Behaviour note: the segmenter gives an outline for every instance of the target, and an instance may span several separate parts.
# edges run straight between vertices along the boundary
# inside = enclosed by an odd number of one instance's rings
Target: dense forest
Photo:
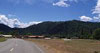
[[[66,38],[70,38],[74,37],[88,39],[89,38],[93,38],[93,35],[92,35],[95,29],[96,29],[100,28],[100,23],[98,22],[86,22],[75,20],[71,20],[73,21],[55,21],[57,22],[49,21],[44,22],[34,25],[32,25],[26,28],[11,28],[5,25],[1,24],[0,25],[0,33],[5,34],[20,35],[42,35],[48,37],[53,37]]]

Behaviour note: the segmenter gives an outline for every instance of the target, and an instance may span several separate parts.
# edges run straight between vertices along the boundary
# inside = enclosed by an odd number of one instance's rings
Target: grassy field
[[[0,42],[6,41],[6,39],[4,38],[0,38]]]
[[[74,53],[72,52],[77,53],[93,53],[97,52],[100,53],[100,41],[94,40],[73,40],[69,41],[65,41],[66,46],[69,46],[68,49],[71,53]]]
[[[35,42],[35,43],[40,45],[46,49],[47,51],[47,53],[96,53],[96,52],[100,53],[100,41],[94,40],[70,40],[66,41],[57,39],[55,40],[46,40],[40,39],[36,39],[32,40],[34,39],[28,39],[31,41]]]

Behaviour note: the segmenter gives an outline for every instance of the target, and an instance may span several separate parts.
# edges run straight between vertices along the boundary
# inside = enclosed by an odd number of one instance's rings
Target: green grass
[[[0,42],[2,42],[6,41],[6,38],[1,37],[3,38],[1,38],[0,36]]]

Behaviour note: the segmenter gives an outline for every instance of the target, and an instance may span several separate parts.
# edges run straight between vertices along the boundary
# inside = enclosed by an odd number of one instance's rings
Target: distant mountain
[[[71,20],[73,21],[66,21],[56,22],[52,22],[48,21],[50,22],[45,22],[35,25],[33,25],[24,29],[25,34],[26,33],[30,33],[36,35],[43,35],[50,36],[48,35],[52,36],[51,35],[55,36],[59,37],[57,36],[62,37],[66,37],[73,36],[77,37],[78,36],[80,38],[88,38],[88,36],[92,35],[93,31],[98,28],[100,28],[100,23],[96,22],[86,22],[75,20]]]
[[[11,31],[12,29],[9,27],[3,24],[0,24],[0,32],[5,34]]]
[[[93,31],[98,28],[100,28],[100,23],[98,22],[86,22],[75,20],[71,20],[73,21],[64,21],[54,22],[50,21],[44,22],[38,24],[32,25],[26,28],[11,28],[5,25],[1,24],[0,25],[0,31],[3,31],[5,33],[9,32],[10,34],[25,35],[43,35],[53,37],[70,37],[68,38],[73,37],[84,38],[88,38],[92,36]]]

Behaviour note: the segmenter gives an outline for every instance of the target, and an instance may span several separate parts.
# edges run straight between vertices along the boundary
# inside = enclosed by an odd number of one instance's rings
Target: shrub
[[[98,29],[96,29],[93,34],[93,38],[99,40],[100,38],[100,28]]]

